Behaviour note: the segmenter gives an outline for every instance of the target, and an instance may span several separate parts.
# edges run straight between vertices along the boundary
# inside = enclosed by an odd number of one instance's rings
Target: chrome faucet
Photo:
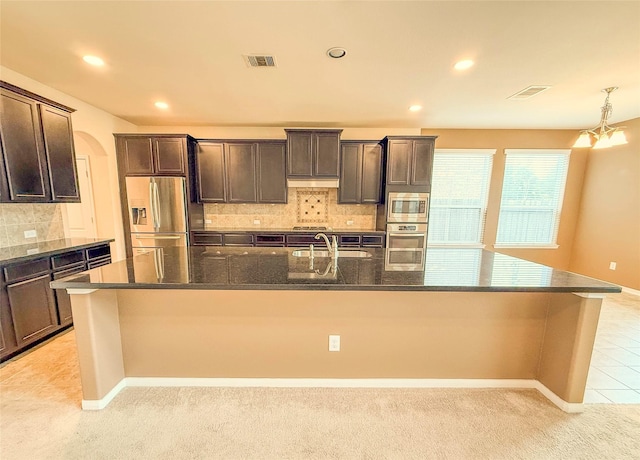
[[[335,259],[338,255],[338,248],[337,237],[333,234],[331,242],[330,241],[326,234],[322,233],[317,233],[314,238],[317,239],[323,238],[327,247],[327,249],[331,257]]]

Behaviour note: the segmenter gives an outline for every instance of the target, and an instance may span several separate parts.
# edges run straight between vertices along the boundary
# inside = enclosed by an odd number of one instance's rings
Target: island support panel
[[[120,290],[101,290],[79,295],[71,289],[76,326],[85,407],[90,408],[92,400],[103,400],[128,378],[173,379],[174,385],[182,379],[237,379],[244,378],[293,379],[500,379],[539,381],[560,400],[569,404],[582,402],[601,299],[585,299],[568,293],[483,292],[280,290],[167,290],[124,289]],[[329,334],[341,335],[341,352],[328,352]],[[94,403],[95,408],[103,407],[106,403]]]

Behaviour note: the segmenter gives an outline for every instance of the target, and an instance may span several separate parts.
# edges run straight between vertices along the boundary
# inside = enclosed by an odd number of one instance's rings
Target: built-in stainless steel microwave
[[[387,222],[414,223],[426,223],[428,219],[429,201],[429,193],[403,192],[391,192],[388,194],[387,207]]]

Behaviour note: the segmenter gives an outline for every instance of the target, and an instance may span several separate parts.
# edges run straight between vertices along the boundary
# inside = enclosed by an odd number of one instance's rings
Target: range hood
[[[311,179],[287,179],[287,186],[290,188],[339,188],[339,179],[310,178]]]

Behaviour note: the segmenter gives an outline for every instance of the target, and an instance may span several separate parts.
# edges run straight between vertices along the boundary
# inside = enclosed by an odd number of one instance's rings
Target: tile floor
[[[640,404],[640,297],[625,293],[607,296],[603,302],[589,374],[586,387],[584,403],[593,403]]]
[[[585,395],[584,403],[597,403],[640,404],[640,297],[625,293],[610,295],[604,300]],[[18,357],[0,365],[0,409],[5,405],[17,400],[40,399],[45,398],[52,401],[66,402],[80,406],[81,398],[81,387],[75,345],[75,332],[71,330]]]

